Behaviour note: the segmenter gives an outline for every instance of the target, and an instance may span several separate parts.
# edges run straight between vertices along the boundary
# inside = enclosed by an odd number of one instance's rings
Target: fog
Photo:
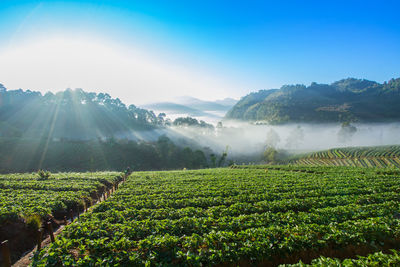
[[[241,122],[229,121],[224,121],[222,127],[216,127],[214,130],[195,127],[170,127],[166,134],[173,140],[184,136],[193,140],[203,147],[209,147],[216,152],[223,152],[228,146],[228,154],[233,155],[250,155],[260,153],[269,145],[278,149],[282,149],[290,151],[294,153],[300,153],[321,150],[338,147],[363,146],[375,146],[399,144],[400,130],[400,123],[378,124],[359,124],[355,123],[350,125],[356,128],[351,131],[343,131],[341,124],[289,124],[276,126],[268,125],[259,125]]]

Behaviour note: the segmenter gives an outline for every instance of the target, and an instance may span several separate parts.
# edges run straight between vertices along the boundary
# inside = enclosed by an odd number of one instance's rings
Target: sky
[[[239,98],[251,92],[263,89],[278,88],[285,84],[330,83],[346,77],[364,78],[381,82],[400,76],[400,21],[398,17],[400,1],[340,1],[222,1],[120,1],[116,0],[78,1],[48,1],[0,0],[0,82],[10,90],[20,88],[44,92],[51,91],[55,92],[69,88],[82,88],[86,91],[105,92],[127,104],[141,104],[163,101],[170,101],[180,96],[191,96],[207,100],[223,99],[227,97]]]

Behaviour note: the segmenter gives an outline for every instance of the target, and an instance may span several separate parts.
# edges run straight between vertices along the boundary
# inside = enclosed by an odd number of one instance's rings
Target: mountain
[[[363,79],[348,78],[329,84],[321,84],[313,83],[309,86],[301,85],[284,85],[280,89],[262,90],[250,94],[244,97],[234,106],[227,113],[225,118],[249,121],[263,121],[273,124],[278,124],[294,122],[316,123],[337,122],[387,122],[400,121],[400,82],[400,78],[391,80],[382,84],[376,82]]]
[[[163,117],[157,116],[152,112],[137,107],[133,105],[127,106],[121,102],[118,98],[114,99],[110,95],[102,93],[89,93],[79,89],[74,90],[68,89],[62,92],[55,94],[49,92],[43,95],[39,92],[26,91],[20,90],[8,90],[0,83],[0,137],[50,138],[57,139],[85,140],[96,138],[107,138],[115,136],[120,136],[135,131],[152,130],[163,124]]]
[[[238,101],[238,100],[231,98],[225,98],[221,100],[218,100],[214,101],[214,102],[223,106],[230,107],[234,106]]]
[[[223,115],[237,103],[237,100],[230,98],[226,98],[222,100],[210,101],[206,101],[202,100],[192,97],[186,96],[181,97],[177,98],[175,102],[161,102],[144,105],[142,107],[146,109],[152,110],[158,113],[163,112],[170,116],[174,117],[181,116],[188,116],[200,118],[205,118],[212,121],[219,120],[223,117]]]
[[[237,100],[235,100],[231,98],[226,98],[222,100],[210,101],[201,100],[199,99],[188,96],[184,96],[179,98],[178,99],[177,103],[184,105],[192,107],[192,108],[204,111],[228,111],[233,105],[237,103]]]
[[[145,105],[142,107],[149,110],[153,110],[153,111],[166,113],[167,115],[174,114],[185,114],[189,116],[195,117],[202,116],[213,116],[212,114],[205,112],[201,110],[197,109],[187,106],[184,105],[171,102],[157,102],[159,103],[154,103]]]

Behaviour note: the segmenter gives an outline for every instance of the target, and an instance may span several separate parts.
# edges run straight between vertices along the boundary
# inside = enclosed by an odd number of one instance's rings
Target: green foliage
[[[269,163],[273,163],[276,162],[277,158],[277,154],[278,154],[277,150],[275,148],[268,146],[270,147],[267,147],[263,154],[264,155],[264,159]]]
[[[0,234],[2,240],[10,240],[10,249],[11,257],[13,261],[22,256],[21,254],[33,248],[36,242],[37,231],[43,222],[47,222],[51,218],[61,221],[66,217],[71,209],[76,213],[78,210],[83,211],[83,202],[88,203],[99,192],[104,191],[105,187],[122,180],[117,173],[106,172],[102,173],[54,173],[50,176],[45,172],[41,172],[46,178],[38,178],[38,173],[24,174],[9,174],[0,176]]]
[[[133,105],[128,107],[117,98],[112,98],[109,94],[99,93],[100,94],[86,92],[81,89],[72,90],[68,89],[62,92],[55,94],[49,92],[43,95],[39,92],[25,91],[21,90],[7,90],[4,88],[0,93],[1,104],[0,107],[0,137],[10,137],[21,136],[21,132],[25,138],[40,138],[44,137],[52,139],[66,139],[83,140],[100,138],[112,136],[118,133],[128,132],[134,130],[150,130],[164,125],[164,115],[157,116],[151,111],[139,108]],[[35,121],[34,125],[31,121]]]
[[[396,214],[400,208],[399,195],[400,178],[396,175],[380,175],[381,170],[369,168],[274,166],[236,166],[230,169],[212,169],[192,171],[134,172],[112,197],[94,207],[92,211],[66,227],[57,242],[35,254],[32,266],[60,265],[79,266],[113,265],[118,264],[128,266],[187,266],[262,265],[269,260],[274,267],[291,256],[302,255],[317,255],[321,251],[335,250],[345,255],[349,247],[368,247],[376,250],[389,247],[400,237],[400,225]],[[318,262],[322,265],[333,261],[322,257]],[[381,263],[385,265],[384,256],[378,255]],[[366,262],[378,259],[369,258]]]
[[[227,156],[227,152],[223,152],[219,160],[218,161],[218,167],[220,167],[224,166],[225,161]]]
[[[99,190],[103,190],[107,184],[111,184],[120,180],[118,173],[109,172],[99,173],[59,173],[53,174],[44,180],[37,180],[37,173],[31,174],[14,174],[2,175],[0,178],[0,228],[7,223],[23,219],[30,227],[35,228],[38,223],[39,218],[44,219],[51,215],[66,213],[69,209],[75,209],[79,206],[83,206],[83,201],[88,199]]]
[[[198,121],[197,119],[190,117],[179,117],[174,120],[173,123],[174,126],[183,126],[190,127],[188,126],[195,127],[206,128],[210,129],[214,129],[214,126],[211,124],[209,124],[202,120]]]
[[[358,147],[338,148],[321,151],[312,153],[298,157],[296,157],[291,161],[304,165],[322,165],[345,166],[370,167],[383,167],[400,168],[400,146],[396,145],[391,146],[365,147]]]
[[[392,122],[400,120],[400,107],[398,104],[400,100],[400,79],[393,79],[388,82],[381,84],[372,81],[349,78],[329,84],[321,84],[313,83],[307,87],[303,85],[286,85],[281,87],[281,89],[263,90],[250,94],[242,98],[226,115],[227,118],[255,121],[263,121],[274,124],[279,124],[291,122],[297,123],[302,122],[308,123],[313,122],[343,122],[348,121],[352,122],[356,121],[363,122]]]
[[[43,170],[39,170],[37,173],[40,178],[40,180],[46,180],[50,177],[51,173],[48,171]]]
[[[211,167],[214,168],[216,167],[216,162],[217,158],[215,154],[212,154],[210,155]]]
[[[228,151],[229,147],[227,146],[225,150],[221,155],[219,160],[218,161],[218,167],[220,167],[224,166],[226,159],[228,155]]]
[[[343,267],[350,266],[348,267],[361,266],[372,266],[376,267],[381,266],[390,266],[394,267],[396,266],[400,266],[400,251],[396,250],[391,250],[391,253],[375,252],[377,253],[370,254],[366,256],[360,256],[356,259],[347,259],[343,260],[331,258],[321,257],[312,261],[311,264],[305,264],[301,262],[297,264],[287,265],[282,265],[282,267],[286,266],[287,267],[302,267],[313,266],[317,267],[322,266]]]
[[[25,224],[26,224],[28,228],[32,233],[36,231],[40,228],[42,221],[40,216],[36,214],[32,214],[25,217]]]
[[[110,139],[106,141],[97,140],[95,141],[75,141],[69,140],[55,141],[24,139],[4,139],[0,138],[0,160],[0,173],[21,172],[31,172],[40,168],[44,168],[52,172],[63,171],[105,171],[110,170],[119,171],[123,171],[129,166],[132,171],[145,170],[180,169],[184,167],[191,169],[204,168],[208,166],[206,158],[203,151],[198,147],[182,142],[178,145],[174,144],[167,136],[160,136],[156,142],[140,142]],[[11,158],[9,151],[13,151]]]

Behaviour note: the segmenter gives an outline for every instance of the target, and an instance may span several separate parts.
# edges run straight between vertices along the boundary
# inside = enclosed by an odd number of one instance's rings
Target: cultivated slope
[[[304,165],[341,166],[373,167],[400,167],[400,145],[394,145],[392,146],[364,147],[360,147],[338,148],[321,151],[302,156],[293,161],[296,163]]]

